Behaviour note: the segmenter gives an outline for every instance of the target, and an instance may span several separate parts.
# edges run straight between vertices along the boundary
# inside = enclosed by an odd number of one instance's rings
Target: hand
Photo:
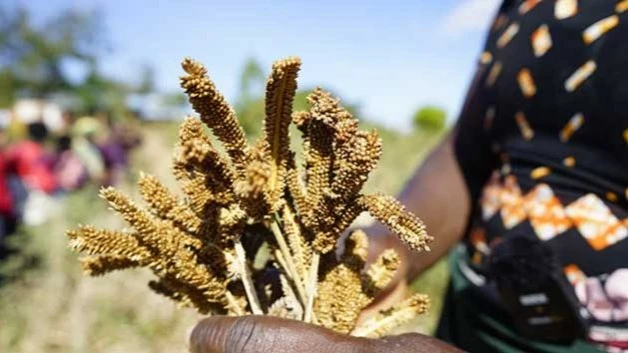
[[[461,351],[433,338],[417,334],[408,334],[380,339],[370,339],[353,337],[336,333],[324,328],[296,321],[266,316],[254,316],[232,317],[217,316],[204,319],[194,329],[191,336],[191,353],[287,353],[291,352],[312,353],[399,353],[403,352],[424,353],[455,353]]]

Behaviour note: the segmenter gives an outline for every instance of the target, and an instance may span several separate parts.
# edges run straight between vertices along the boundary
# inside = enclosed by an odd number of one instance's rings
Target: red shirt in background
[[[6,157],[2,151],[0,151],[0,216],[13,216],[13,200],[8,183],[8,177],[6,161]]]
[[[57,188],[57,183],[46,157],[46,153],[42,145],[33,141],[23,141],[9,148],[8,154],[8,162],[11,167],[18,177],[20,177],[26,186],[30,189],[34,189],[43,191],[47,193],[53,193]]]

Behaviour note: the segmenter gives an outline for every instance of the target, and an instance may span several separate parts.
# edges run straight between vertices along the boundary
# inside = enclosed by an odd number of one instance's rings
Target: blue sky
[[[30,8],[37,18],[46,18],[60,9],[71,7],[84,10],[99,8],[103,14],[113,49],[103,60],[102,69],[107,73],[122,78],[134,77],[143,63],[149,63],[156,69],[158,89],[166,91],[178,90],[179,63],[183,57],[190,56],[201,61],[209,68],[211,76],[228,98],[233,98],[237,90],[239,72],[246,58],[255,56],[267,69],[274,59],[292,55],[301,56],[303,63],[299,84],[303,87],[317,85],[334,90],[347,100],[360,103],[366,116],[392,127],[408,127],[411,113],[424,104],[436,104],[444,107],[454,118],[460,106],[484,39],[484,32],[497,6],[498,0],[324,1],[259,0],[255,1],[134,0],[7,0]]]

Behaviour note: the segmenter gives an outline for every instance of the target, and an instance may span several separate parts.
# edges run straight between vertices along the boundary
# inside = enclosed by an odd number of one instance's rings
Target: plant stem
[[[275,249],[275,253],[274,254],[275,258],[280,266],[284,269],[288,268],[287,267],[283,254],[279,249]]]
[[[255,290],[246,261],[245,251],[239,239],[234,242],[235,244],[236,257],[237,257],[239,264],[240,277],[241,277],[245,290],[248,301],[251,308],[251,312],[255,315],[263,315],[259,299]]]
[[[282,232],[278,226],[278,221],[275,219],[270,225],[271,230],[278,244],[284,260],[287,266],[286,270],[291,278],[295,283],[295,287],[296,287],[299,298],[305,306],[306,298],[304,284],[297,270],[295,263],[284,236]]]
[[[284,257],[282,253],[279,249],[275,249],[275,258],[279,264],[283,269],[286,269],[287,267]],[[301,306],[301,308],[304,308],[307,301],[303,293],[304,298],[298,298],[296,297],[300,295],[299,294],[295,294],[294,290],[292,289],[294,286],[294,282],[290,283],[286,284],[291,287],[292,293],[295,297]],[[290,281],[286,277],[286,282]],[[284,295],[288,295],[286,294],[284,290]],[[301,320],[303,320],[303,317],[301,317]]]
[[[246,314],[242,309],[236,299],[233,295],[228,289],[225,293],[229,306],[232,308],[234,313],[238,316],[242,316]]]
[[[308,297],[307,298],[307,303],[305,307],[304,320],[307,324],[308,323],[312,322],[313,314],[313,308],[314,300],[316,295],[318,279],[318,272],[320,260],[320,253],[314,250],[312,257],[311,267],[309,271],[309,276],[307,286]]]

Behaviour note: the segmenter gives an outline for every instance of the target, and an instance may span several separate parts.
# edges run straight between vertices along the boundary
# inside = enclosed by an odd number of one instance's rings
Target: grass
[[[63,204],[63,210],[45,225],[30,228],[24,227],[11,239],[12,244],[19,252],[0,265],[0,273],[6,280],[0,287],[0,352],[31,353],[48,352],[52,353],[107,352],[185,352],[188,332],[200,318],[192,309],[178,309],[172,302],[151,292],[146,285],[151,276],[147,271],[139,270],[114,273],[103,278],[90,278],[82,275],[76,254],[69,251],[64,231],[83,222],[112,228],[124,226],[120,220],[107,210],[104,202],[97,197],[97,189],[88,188],[70,196]],[[398,191],[418,163],[438,140],[437,136],[416,132],[410,135],[403,135],[382,129],[381,135],[384,140],[384,154],[379,167],[366,186],[370,190],[381,190],[393,194]],[[167,184],[174,185],[174,180],[169,170],[170,158],[176,130],[174,124],[146,124],[144,144],[134,157],[134,166],[154,174]],[[413,285],[417,290],[430,294],[434,303],[432,313],[413,322],[413,329],[428,333],[432,331],[439,309],[447,272],[445,263],[439,263]],[[125,184],[125,190],[132,193],[132,188]]]

